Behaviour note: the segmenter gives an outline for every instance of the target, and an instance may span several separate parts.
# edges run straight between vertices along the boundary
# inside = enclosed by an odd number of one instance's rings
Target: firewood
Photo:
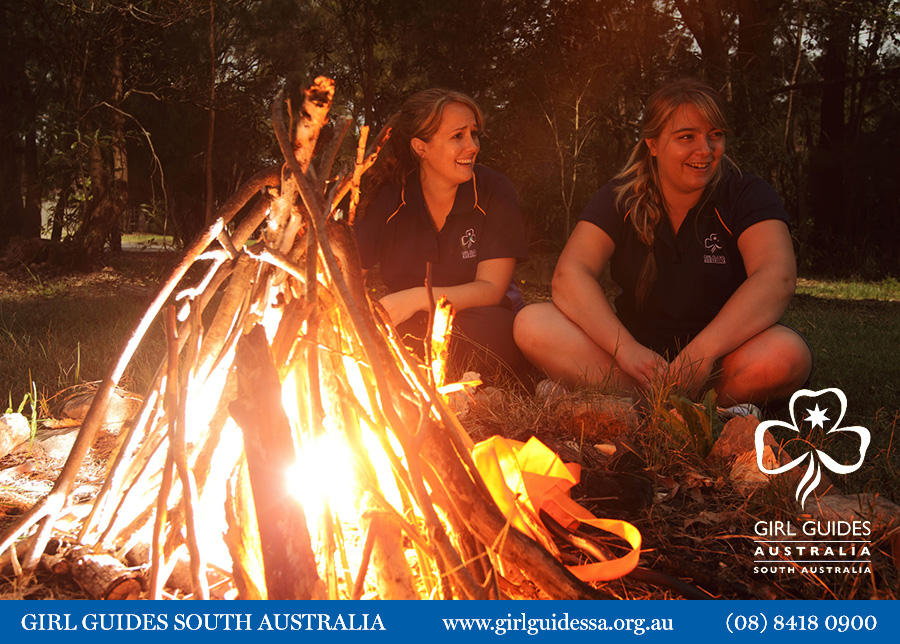
[[[265,333],[261,326],[255,326],[239,343],[235,361],[238,377],[238,398],[230,405],[232,415],[242,429],[264,562],[268,599],[313,599],[320,596],[319,579],[304,510],[299,503],[287,494],[285,473],[296,459],[290,427],[280,400],[281,385],[271,359]]]
[[[140,578],[140,573],[126,567],[118,559],[107,554],[98,554],[92,553],[82,548],[76,548],[69,552],[67,557],[71,563],[71,570],[74,579],[92,599],[113,600],[132,600],[141,598],[142,589]]]
[[[379,598],[386,600],[402,600],[419,599],[414,588],[407,561],[400,545],[402,541],[400,530],[396,525],[380,516],[377,505],[373,504],[370,498],[364,498],[360,510],[360,527],[372,542],[371,565],[375,573]]]
[[[261,559],[261,547],[246,462],[243,462],[237,469],[229,481],[226,499],[226,519],[228,527],[225,536],[225,541],[232,559],[232,573],[234,584],[238,591],[238,598],[244,600],[266,599],[266,591],[264,565]]]
[[[389,599],[544,597],[556,599],[595,599],[609,596],[572,576],[544,545],[512,528],[495,503],[472,460],[471,442],[437,390],[442,378],[431,376],[406,350],[391,323],[367,294],[352,228],[331,213],[347,190],[358,190],[359,176],[373,161],[388,134],[383,131],[370,154],[360,142],[354,178],[328,177],[336,144],[333,138],[316,164],[313,154],[333,96],[333,84],[320,78],[307,92],[302,118],[286,127],[281,96],[273,107],[273,125],[286,166],[260,172],[220,209],[219,218],[189,249],[144,316],[127,347],[99,389],[56,487],[0,539],[0,549],[13,568],[20,553],[26,570],[34,566],[59,523],[87,448],[101,423],[110,396],[142,337],[191,266],[210,260],[199,281],[176,294],[182,311],[167,308],[168,357],[158,372],[133,427],[126,430],[102,488],[78,533],[77,577],[92,597],[129,597],[141,595],[140,577],[103,552],[125,553],[137,542],[152,544],[150,596],[158,598],[183,545],[189,547],[193,597],[206,597],[212,535],[201,532],[210,495],[225,496],[221,529],[233,563],[229,581],[242,599],[301,599],[362,596],[367,578],[375,580],[378,596]],[[286,473],[297,462],[296,445],[306,446],[327,432],[344,442],[351,453],[345,464],[359,503],[355,512],[328,506],[314,517],[320,529],[308,533],[306,508],[287,489]],[[265,187],[265,192],[231,236],[223,225]],[[348,555],[355,535],[366,535],[361,561],[351,561]],[[296,387],[297,400],[287,414],[280,397],[287,386]],[[264,234],[252,250],[244,247],[249,235],[268,217]],[[37,527],[23,548],[12,545],[36,523]],[[386,476],[371,458],[378,451],[389,466]],[[217,310],[201,318],[207,305]]]

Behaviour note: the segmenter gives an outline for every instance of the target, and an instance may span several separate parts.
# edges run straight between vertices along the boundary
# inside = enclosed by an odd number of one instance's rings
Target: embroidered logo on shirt
[[[468,259],[475,258],[477,254],[477,250],[472,248],[475,244],[476,238],[474,230],[470,228],[466,230],[465,234],[461,237],[462,253],[462,259]]]
[[[704,241],[704,247],[712,253],[704,256],[704,263],[711,264],[726,264],[726,260],[725,256],[716,254],[717,251],[723,248],[719,243],[718,233],[713,233]]]

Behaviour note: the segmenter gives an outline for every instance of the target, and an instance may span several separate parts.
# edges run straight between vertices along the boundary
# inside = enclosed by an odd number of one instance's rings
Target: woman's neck
[[[698,194],[687,194],[689,195],[677,194],[672,198],[668,195],[663,195],[666,208],[666,213],[674,232],[677,233],[690,210],[699,203],[702,196],[702,192]]]
[[[420,177],[424,200],[430,216],[437,230],[441,230],[453,206],[458,188],[458,185],[452,185],[437,181],[429,180],[423,173]]]

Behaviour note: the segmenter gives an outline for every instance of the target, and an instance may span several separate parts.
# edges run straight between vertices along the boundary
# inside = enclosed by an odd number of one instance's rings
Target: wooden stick
[[[235,366],[238,377],[238,397],[230,406],[232,416],[242,429],[265,567],[267,593],[268,599],[312,599],[320,596],[319,580],[303,507],[286,493],[284,474],[296,459],[290,427],[280,401],[281,386],[270,356],[264,329],[258,324],[238,342]]]
[[[186,450],[186,401],[190,378],[190,371],[179,385],[180,394],[177,400],[177,417],[174,426],[174,433],[170,433],[171,448],[174,452],[176,469],[182,484],[182,500],[187,541],[193,581],[193,593],[195,598],[204,600],[209,598],[209,590],[203,555],[199,542],[196,518],[194,509],[197,503],[197,489],[193,473],[188,466]],[[193,322],[193,356],[186,357],[186,361],[192,368],[199,352],[199,312],[195,311],[192,316]],[[166,315],[167,328],[174,335],[176,325],[174,317],[174,308],[169,308]]]
[[[351,195],[348,218],[351,225],[355,222],[356,213],[360,198],[360,190],[361,178],[365,170],[365,152],[369,129],[369,125],[363,125],[360,130],[360,136],[357,151],[357,155],[351,185]]]
[[[232,559],[232,577],[241,600],[267,599],[266,592],[264,566],[261,560],[261,547],[259,541],[259,532],[256,520],[246,461],[242,461],[235,470],[226,489],[226,514],[227,530],[225,536],[225,541]]]

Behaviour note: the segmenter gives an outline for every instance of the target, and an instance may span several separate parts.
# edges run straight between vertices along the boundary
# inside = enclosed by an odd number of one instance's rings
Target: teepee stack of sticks
[[[83,585],[94,584],[96,596],[163,598],[178,561],[189,580],[188,597],[207,598],[224,588],[239,598],[301,599],[320,598],[599,598],[604,594],[575,578],[544,546],[512,527],[497,507],[472,461],[470,441],[440,392],[443,332],[435,333],[433,368],[424,369],[413,359],[366,292],[350,225],[363,171],[373,163],[380,142],[366,152],[367,129],[362,127],[355,166],[345,174],[333,174],[331,165],[352,119],[329,119],[335,84],[321,77],[305,90],[298,110],[280,96],[273,106],[274,128],[286,162],[256,175],[224,204],[207,230],[192,244],[160,290],[100,388],[54,489],[3,536],[0,551],[24,574],[43,561],[83,571]],[[152,322],[161,318],[165,323],[168,354],[132,423],[123,430],[100,491],[88,505],[72,507],[74,481],[105,414],[111,395]],[[116,564],[135,552],[143,552],[143,574],[117,572]],[[431,317],[445,325],[453,318],[448,306],[438,302]],[[64,544],[54,557],[44,553],[51,540]],[[257,244],[246,243],[261,225],[265,230]],[[349,195],[350,213],[341,216],[338,206]]]

